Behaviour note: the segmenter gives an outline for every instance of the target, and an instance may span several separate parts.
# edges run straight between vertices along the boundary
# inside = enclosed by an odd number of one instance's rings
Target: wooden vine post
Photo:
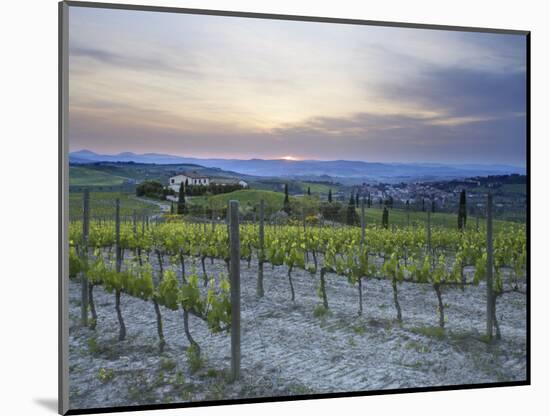
[[[212,204],[210,205],[211,213],[211,228],[213,232],[215,229],[215,212]]]
[[[441,284],[439,283],[433,283],[433,288],[436,294],[438,301],[439,323],[439,327],[443,329],[445,321],[444,316],[444,304],[442,299]],[[432,267],[436,268],[435,267],[437,260],[433,254],[432,250],[431,233],[431,213],[428,209],[427,213],[426,232],[426,245],[428,254],[432,257]]]
[[[162,317],[159,305],[154,296],[153,298],[153,302],[157,323],[157,332],[159,339],[159,349],[162,354],[163,351],[166,344],[165,342],[163,330]],[[161,284],[164,278],[163,258],[161,252],[157,248],[156,252],[158,261],[159,269],[159,285]]]
[[[88,262],[88,248],[89,226],[89,219],[90,215],[89,208],[89,190],[85,189],[83,196],[83,203],[82,240],[82,261],[86,266]],[[83,326],[88,326],[88,303],[89,299],[88,290],[88,280],[85,271],[81,277],[81,322]]]
[[[492,195],[490,192],[487,196],[487,228],[486,232],[487,260],[486,278],[487,290],[487,298],[486,311],[487,319],[486,334],[489,339],[492,339],[493,335],[493,253],[492,206]]]
[[[305,238],[307,229],[306,226],[306,216],[305,209],[306,208],[302,207],[302,219],[304,236]],[[306,265],[307,265],[309,261],[309,257],[307,249],[304,252],[304,261]]]
[[[120,217],[120,199],[117,198],[115,202],[115,252],[116,260],[115,264],[117,273],[121,273],[122,263],[122,249],[120,243],[120,228],[121,224]],[[115,307],[120,328],[119,335],[119,340],[122,341],[126,338],[126,329],[122,315],[120,305],[121,293],[121,289],[115,289]]]
[[[365,208],[364,201],[362,198],[361,203],[361,247],[363,248],[365,241],[365,229],[366,225]]]
[[[239,201],[231,200],[230,205],[230,262],[231,305],[231,378],[233,382],[238,379],[240,375],[240,363],[241,359],[240,344],[240,246],[239,223]]]
[[[229,241],[231,237],[230,228],[230,213],[231,215],[230,209],[231,201],[229,201],[227,202],[226,211],[226,223],[227,231],[229,239]]]
[[[426,247],[428,255],[432,255],[431,233],[431,215],[430,211],[427,211],[426,233]],[[432,264],[435,265],[435,259],[432,259]]]
[[[259,255],[258,264],[258,273],[256,293],[258,297],[264,297],[263,276],[264,250],[264,212],[265,208],[264,199],[260,200],[259,213],[259,248],[258,257]]]
[[[360,245],[361,251],[361,255],[363,254],[365,243],[365,228],[366,224],[365,217],[365,211],[364,200],[361,200],[361,219],[360,217],[361,225],[361,240]],[[358,279],[359,302],[359,310],[358,312],[361,316],[363,312],[363,305],[362,282],[362,276],[359,276]]]

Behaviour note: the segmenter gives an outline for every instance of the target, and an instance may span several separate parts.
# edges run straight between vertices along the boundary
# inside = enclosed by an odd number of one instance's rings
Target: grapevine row
[[[325,286],[325,275],[330,272],[347,278],[351,285],[357,285],[359,292],[359,313],[362,312],[362,279],[390,279],[398,321],[402,319],[398,296],[398,284],[405,281],[432,285],[438,300],[440,326],[444,327],[444,305],[440,288],[445,285],[459,286],[476,285],[485,277],[487,260],[486,241],[483,233],[474,231],[457,231],[440,228],[426,230],[420,227],[389,230],[374,225],[366,228],[364,234],[359,227],[343,227],[336,229],[329,227],[304,228],[296,226],[266,226],[264,232],[263,244],[261,245],[257,226],[249,224],[240,226],[240,256],[249,262],[255,256],[261,264],[286,265],[292,300],[296,300],[291,276],[294,268],[301,268],[315,275],[319,272],[319,295],[325,308],[329,307]],[[205,259],[222,259],[229,266],[229,240],[227,228],[223,225],[190,223],[178,221],[153,224],[138,231],[135,224],[122,224],[120,231],[120,248],[133,251],[140,264],[144,253],[157,253],[160,266],[166,256],[173,268],[180,268],[185,283],[185,256],[200,259],[203,275],[203,286],[215,281],[206,275]],[[527,257],[525,228],[521,225],[512,225],[498,233],[494,240],[494,266],[495,277],[493,288],[495,298],[510,290],[519,290],[519,279],[525,271]],[[91,223],[87,244],[91,248],[109,251],[115,245],[116,235],[114,222]],[[70,240],[74,250],[82,246],[82,228],[79,223],[71,223]],[[205,307],[187,303],[182,308],[201,314]],[[474,275],[472,280],[466,280],[464,270],[473,266]],[[167,281],[173,285],[172,271],[168,271],[158,287]],[[193,291],[198,292],[198,276],[192,273]],[[174,295],[181,305],[181,288],[170,286],[178,294]],[[221,327],[221,323],[211,319],[212,328]],[[125,269],[137,275],[135,267],[128,265]],[[210,298],[220,291],[212,288]],[[167,302],[161,297],[159,303],[166,306]],[[130,294],[133,289],[123,288]],[[226,286],[221,292],[228,294]]]

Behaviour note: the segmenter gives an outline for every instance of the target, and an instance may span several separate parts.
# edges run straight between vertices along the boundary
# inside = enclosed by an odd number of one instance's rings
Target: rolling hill
[[[516,173],[525,174],[525,168],[505,165],[447,164],[425,163],[382,163],[342,160],[323,161],[313,160],[257,159],[242,160],[238,159],[203,159],[151,153],[139,154],[125,152],[114,155],[102,155],[86,150],[70,153],[70,162],[76,164],[89,164],[99,162],[126,162],[168,165],[186,164],[192,166],[201,166],[205,168],[213,168],[245,175],[261,177],[276,177],[299,178],[303,180],[327,179],[334,178],[338,180],[373,181],[400,182],[423,181]]]
[[[70,166],[69,181],[70,186],[117,186],[121,185],[125,182],[126,178],[115,175],[102,171],[92,169],[80,166]]]

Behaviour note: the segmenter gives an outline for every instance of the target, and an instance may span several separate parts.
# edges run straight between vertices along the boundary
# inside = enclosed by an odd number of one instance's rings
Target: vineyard
[[[276,333],[299,339],[312,331],[322,338],[328,333],[340,338],[353,334],[348,344],[337,341],[338,348],[356,351],[358,343],[366,348],[380,330],[386,339],[398,340],[407,331],[405,347],[422,354],[422,348],[435,349],[453,334],[476,339],[498,352],[518,345],[517,326],[525,325],[525,308],[527,252],[526,228],[523,224],[508,223],[493,234],[490,212],[485,223],[475,229],[459,231],[432,225],[429,212],[423,225],[389,228],[367,223],[363,206],[361,226],[309,225],[280,225],[264,222],[262,202],[257,221],[238,221],[238,211],[231,211],[233,220],[192,222],[177,216],[166,215],[156,222],[135,217],[122,221],[118,201],[115,218],[90,221],[90,208],[85,196],[82,221],[71,221],[69,232],[69,260],[72,298],[80,304],[80,323],[96,334],[116,326],[117,343],[124,343],[133,331],[136,314],[149,317],[147,331],[155,331],[155,354],[164,357],[167,353],[185,358],[188,370],[208,359],[223,368],[232,367],[226,379],[254,384],[250,379],[254,371],[261,375],[266,388],[249,392],[225,390],[220,398],[330,391],[449,384],[448,378],[420,380],[411,373],[409,381],[396,382],[384,374],[367,382],[357,364],[322,357],[326,351],[321,345],[310,346],[320,356],[291,360],[288,369],[280,369],[286,358],[300,353],[292,350],[267,352],[269,346],[280,341],[265,333],[271,317],[281,317],[287,326]],[[277,369],[277,373],[255,369],[246,361],[251,349],[257,348]],[[294,391],[287,385],[277,388],[285,371],[290,371],[299,381]],[[210,398],[203,392],[175,397],[175,402]],[[300,379],[300,362],[309,360],[314,363]],[[410,333],[430,338],[431,346],[422,346]],[[378,306],[384,304],[384,320],[374,314]],[[508,324],[502,317],[515,321],[507,341]],[[339,381],[338,367],[348,376]],[[476,380],[462,379],[453,383],[470,383]],[[99,306],[107,304],[115,306],[106,311]],[[499,377],[523,377],[521,373]],[[510,306],[511,295],[518,307]],[[243,370],[240,374],[241,349]],[[177,338],[178,347],[170,344]]]

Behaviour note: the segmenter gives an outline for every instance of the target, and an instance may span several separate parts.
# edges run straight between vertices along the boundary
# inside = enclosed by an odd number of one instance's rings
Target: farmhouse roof
[[[195,179],[208,179],[208,176],[199,174],[195,171],[191,172],[182,172],[175,176],[179,176],[182,175],[184,176]]]

